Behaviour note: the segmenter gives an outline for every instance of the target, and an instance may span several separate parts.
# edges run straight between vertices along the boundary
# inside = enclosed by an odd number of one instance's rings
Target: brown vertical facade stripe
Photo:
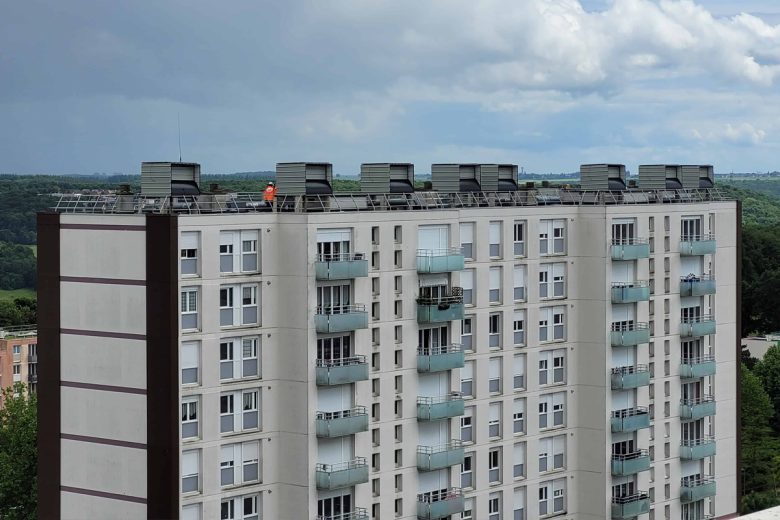
[[[742,306],[742,257],[743,253],[742,234],[742,204],[740,200],[736,200],[736,207],[736,274],[736,349],[736,414],[735,420],[736,428],[736,481],[736,495],[737,501],[736,508],[737,514],[740,510],[741,500],[743,491],[742,487],[741,434],[741,370]]]
[[[42,520],[56,519],[60,518],[60,470],[61,463],[60,422],[60,360],[60,215],[53,213],[38,213],[37,218],[37,242],[38,246],[37,269],[37,286],[38,342],[40,346],[38,350],[38,371],[39,381],[37,391],[38,417],[38,434],[37,438],[38,460],[37,476],[38,480],[38,518]]]
[[[179,418],[178,331],[178,232],[177,217],[170,215],[146,215],[146,319],[147,325],[146,342],[147,410],[147,519],[179,519]]]

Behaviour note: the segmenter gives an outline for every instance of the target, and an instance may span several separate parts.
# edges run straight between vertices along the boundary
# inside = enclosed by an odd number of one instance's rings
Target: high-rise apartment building
[[[199,166],[180,163],[144,163],[141,194],[63,199],[54,212],[39,215],[39,333],[44,344],[40,364],[39,509],[43,518],[160,518],[244,520],[353,520],[376,519],[530,520],[554,517],[582,520],[640,518],[650,520],[728,518],[738,510],[739,205],[712,187],[712,167],[659,165],[639,167],[639,188],[628,187],[622,165],[583,165],[580,189],[522,188],[513,165],[440,164],[432,166],[432,190],[415,191],[412,164],[365,164],[361,172],[362,192],[333,195],[329,163],[286,163],[277,165],[278,196],[271,209],[258,194],[198,193]]]
[[[11,387],[16,383],[24,383],[31,393],[37,390],[37,332],[35,324],[28,326],[17,326],[0,328],[0,390]],[[3,407],[2,397],[0,397],[0,408]]]

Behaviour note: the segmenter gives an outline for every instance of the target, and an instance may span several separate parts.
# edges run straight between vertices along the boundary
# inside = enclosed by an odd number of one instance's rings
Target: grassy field
[[[0,300],[11,300],[22,297],[36,299],[36,292],[31,289],[18,289],[16,290],[0,290]]]

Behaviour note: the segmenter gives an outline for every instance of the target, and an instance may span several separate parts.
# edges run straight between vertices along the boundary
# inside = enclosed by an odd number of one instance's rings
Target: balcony
[[[716,322],[713,315],[701,315],[699,316],[684,317],[681,319],[680,330],[680,335],[684,337],[700,337],[716,333]]]
[[[612,346],[635,346],[644,343],[648,343],[650,338],[650,332],[647,324],[639,322],[617,322],[612,324],[610,338]]]
[[[36,374],[28,374],[28,382],[31,383],[37,383],[38,381],[38,375]]]
[[[339,513],[328,515],[318,515],[315,520],[370,520],[366,508],[354,508],[353,512]]]
[[[611,378],[611,388],[614,390],[624,390],[637,388],[650,385],[650,373],[647,365],[636,365],[614,368],[612,369]]]
[[[649,512],[650,501],[647,493],[643,492],[639,492],[634,494],[615,497],[612,498],[611,511],[611,517],[614,519],[627,519],[636,517]]]
[[[316,464],[316,485],[319,490],[333,490],[346,487],[349,487],[368,482],[368,467],[364,457],[358,457],[350,461],[336,464]]]
[[[329,386],[353,383],[359,381],[364,381],[368,379],[368,366],[366,362],[365,356],[355,356],[351,357],[329,360],[318,359],[316,369],[316,384],[322,386]]]
[[[684,420],[697,420],[709,416],[715,415],[716,411],[716,405],[714,396],[710,395],[705,395],[699,398],[681,399],[680,402],[680,418]]]
[[[462,464],[464,459],[464,450],[460,440],[453,440],[448,443],[436,446],[418,446],[417,451],[417,466],[419,471],[430,471],[447,468],[457,465]]]
[[[682,440],[680,448],[680,458],[684,460],[699,460],[708,457],[714,456],[716,453],[716,442],[713,436],[705,436],[698,439]]]
[[[716,363],[713,355],[707,355],[694,358],[685,358],[681,359],[681,363],[679,369],[679,377],[686,379],[691,379],[714,375],[716,372]]]
[[[447,518],[453,515],[463,512],[465,505],[465,501],[462,492],[459,488],[449,488],[440,491],[418,494],[417,499],[417,518],[424,520],[434,520]]]
[[[321,333],[329,333],[353,331],[367,328],[368,324],[368,315],[363,304],[355,304],[353,305],[327,306],[318,306],[315,321],[316,332]]]
[[[611,430],[613,433],[624,432],[633,432],[650,426],[650,420],[648,410],[645,406],[613,411],[611,417]]]
[[[368,261],[363,253],[345,253],[343,254],[320,254],[315,263],[315,272],[317,280],[342,280],[368,276]]]
[[[32,354],[28,353],[27,359],[28,363],[37,363],[37,358],[38,360],[37,354]]]
[[[711,274],[697,275],[692,275],[692,274],[680,278],[680,283],[679,288],[681,297],[710,295],[716,293],[716,280]]]
[[[681,479],[680,499],[682,503],[694,502],[709,497],[715,496],[716,492],[716,485],[714,477],[708,476],[703,477],[685,477]]]
[[[417,300],[417,317],[418,323],[436,323],[457,320],[462,320],[464,316],[463,291],[462,287],[452,287],[450,295],[432,296],[420,296]]]
[[[417,272],[421,274],[444,273],[464,270],[464,256],[460,248],[449,248],[447,249],[438,249],[432,250],[422,249],[418,249],[417,254]]]
[[[649,470],[651,461],[647,450],[639,450],[633,453],[620,455],[612,454],[612,475],[619,476],[629,476],[644,471]]]
[[[443,396],[431,397],[417,397],[417,416],[419,421],[432,421],[456,417],[464,415],[464,401],[461,392],[453,392]]]
[[[465,356],[459,344],[450,344],[452,345],[428,347],[418,346],[417,353],[417,371],[423,373],[428,373],[446,371],[458,368],[463,368],[465,363]]]
[[[717,247],[714,234],[709,233],[710,234],[685,235],[681,236],[680,249],[680,256],[700,256],[708,254],[715,254]]]
[[[637,238],[613,239],[611,247],[611,256],[612,260],[633,260],[649,258],[650,254],[650,248],[647,239]]]
[[[368,430],[368,415],[365,407],[360,406],[346,410],[330,412],[326,412],[318,411],[316,415],[316,436],[322,438],[333,438],[340,437],[366,431]]]
[[[612,303],[630,303],[644,301],[648,301],[650,296],[648,283],[644,281],[636,281],[632,282],[617,282],[612,284],[611,291],[611,299]]]

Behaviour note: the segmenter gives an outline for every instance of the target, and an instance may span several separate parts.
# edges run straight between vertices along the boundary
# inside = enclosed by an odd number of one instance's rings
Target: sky
[[[5,2],[0,17],[0,173],[139,173],[141,161],[178,160],[180,127],[182,159],[201,163],[204,173],[271,170],[278,161],[327,161],[339,175],[357,175],[362,162],[412,162],[422,174],[435,162],[515,163],[532,173],[576,172],[582,163],[624,163],[633,173],[640,163],[714,164],[717,173],[780,170],[780,2],[773,0],[229,0],[39,1]]]

